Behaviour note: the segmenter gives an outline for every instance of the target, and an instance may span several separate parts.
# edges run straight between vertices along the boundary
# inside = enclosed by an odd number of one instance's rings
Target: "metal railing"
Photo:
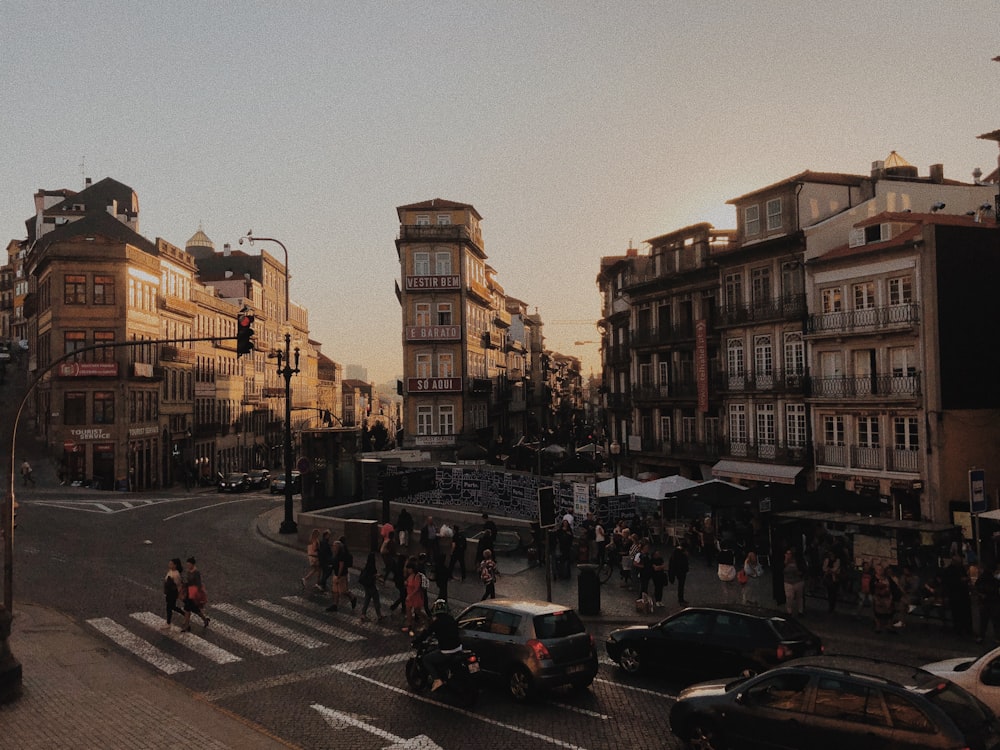
[[[818,398],[895,397],[918,397],[921,393],[921,381],[920,372],[905,376],[881,375],[822,377],[809,377],[807,395]]]
[[[807,333],[827,333],[866,332],[887,328],[903,328],[919,323],[920,306],[916,303],[894,305],[839,312],[815,314],[809,316],[807,323]]]

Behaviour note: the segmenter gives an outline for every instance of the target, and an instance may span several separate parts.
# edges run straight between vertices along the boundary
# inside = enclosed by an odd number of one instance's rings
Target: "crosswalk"
[[[375,634],[384,635],[391,632],[390,628],[341,612],[327,613],[315,602],[303,596],[287,596],[276,602],[259,598],[237,603],[223,602],[213,604],[205,610],[211,619],[208,628],[201,628],[197,617],[193,618],[194,630],[182,633],[177,626],[165,631],[163,615],[147,611],[132,612],[124,624],[107,617],[90,618],[86,623],[121,648],[133,654],[162,672],[171,675],[196,670],[196,665],[206,662],[216,665],[234,664],[246,658],[278,656],[294,649],[319,649],[336,642],[352,643],[362,641]]]

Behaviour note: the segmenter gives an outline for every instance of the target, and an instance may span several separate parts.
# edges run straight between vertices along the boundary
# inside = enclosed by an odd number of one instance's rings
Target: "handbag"
[[[749,578],[745,570],[740,569],[737,573],[736,579],[739,584],[744,585],[748,582]]]

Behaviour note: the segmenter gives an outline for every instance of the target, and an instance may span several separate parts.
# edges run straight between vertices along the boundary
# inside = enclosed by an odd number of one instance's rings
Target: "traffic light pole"
[[[29,397],[39,382],[60,364],[87,352],[115,348],[210,341],[235,340],[236,337],[217,337],[202,337],[103,343],[86,346],[61,356],[39,371],[25,390],[11,426],[8,444],[10,448],[9,479],[3,505],[2,531],[4,550],[3,603],[0,607],[0,704],[16,699],[21,693],[22,671],[20,663],[14,658],[8,643],[13,615],[13,544],[16,502],[15,491],[16,461],[16,438],[20,418]]]
[[[292,534],[297,532],[297,525],[294,519],[293,510],[293,484],[292,480],[293,460],[291,425],[291,377],[300,371],[298,366],[299,362],[300,352],[297,346],[294,351],[294,369],[291,363],[291,333],[286,331],[284,355],[279,349],[278,354],[278,374],[284,378],[285,384],[285,409],[284,454],[285,486],[284,517],[279,529],[279,533],[286,534]]]

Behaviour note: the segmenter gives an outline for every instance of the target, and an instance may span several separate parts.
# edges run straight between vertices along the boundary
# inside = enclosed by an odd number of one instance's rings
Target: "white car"
[[[979,657],[963,657],[945,660],[925,665],[921,668],[935,674],[948,679],[964,688],[988,706],[996,713],[1000,714],[1000,646]]]

